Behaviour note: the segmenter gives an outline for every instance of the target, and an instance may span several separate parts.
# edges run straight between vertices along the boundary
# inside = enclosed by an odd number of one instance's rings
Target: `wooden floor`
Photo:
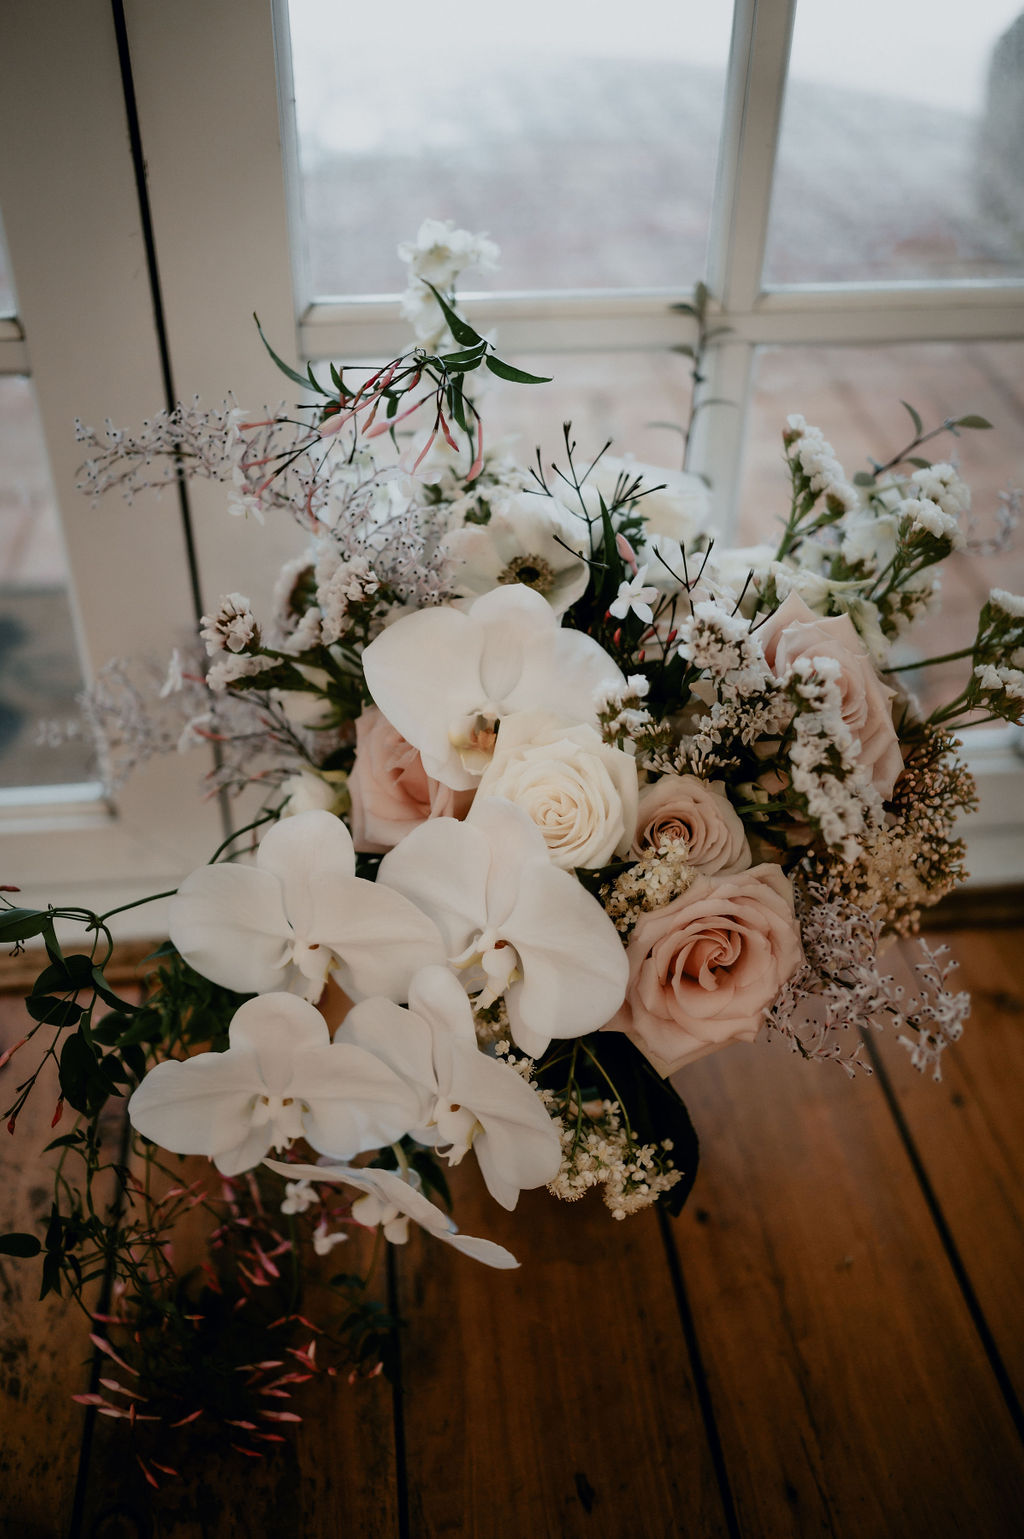
[[[692,1066],[684,1090],[704,1145],[701,1177],[682,1218],[663,1224],[651,1213],[615,1225],[595,1197],[568,1208],[540,1194],[526,1194],[515,1216],[498,1209],[471,1179],[458,1180],[459,1224],[511,1246],[524,1264],[517,1273],[492,1273],[423,1236],[393,1254],[392,1288],[407,1322],[399,1385],[321,1380],[311,1386],[296,1441],[266,1463],[210,1461],[197,1428],[183,1452],[187,1479],[151,1492],[126,1453],[120,1427],[90,1416],[67,1397],[86,1388],[92,1372],[86,1322],[54,1305],[36,1306],[36,1263],[0,1261],[0,1533],[13,1539],[211,1539],[294,1534],[306,1539],[434,1539],[444,1535],[518,1539],[841,1536],[845,1539],[999,1539],[1024,1532],[1024,1207],[1022,926],[950,935],[975,1001],[974,1017],[939,1086],[918,1078],[899,1049],[882,1051],[879,1074],[850,1085],[836,1068],[802,1065],[775,1047],[733,1048]],[[35,1154],[50,1135],[48,1105],[7,1144],[0,1227],[28,1227],[47,1206],[47,1181]],[[6,1000],[0,1045],[18,1033],[18,1007]]]

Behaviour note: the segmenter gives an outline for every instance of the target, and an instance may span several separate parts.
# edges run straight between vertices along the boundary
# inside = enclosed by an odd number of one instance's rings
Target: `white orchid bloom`
[[[458,980],[447,968],[431,967],[418,974],[411,984],[408,1011],[385,1000],[369,1000],[353,1007],[335,1037],[378,1055],[398,1073],[413,1078],[416,1086],[429,1086],[426,1123],[411,1130],[413,1138],[437,1147],[450,1164],[457,1164],[472,1148],[491,1196],[509,1210],[515,1208],[520,1191],[544,1185],[557,1175],[561,1154],[558,1130],[535,1092],[511,1066],[482,1052],[477,1044],[470,1003]]]
[[[594,639],[572,629],[561,629],[552,608],[540,594],[521,584],[512,584],[483,595],[466,610],[445,606],[427,608],[401,618],[376,638],[362,653],[366,681],[375,702],[397,731],[420,752],[427,775],[457,790],[473,789],[490,760],[500,719],[516,710],[547,710],[567,720],[597,725],[594,694],[625,682],[616,664]]]
[[[242,1004],[230,1023],[228,1050],[203,1053],[183,1061],[166,1060],[148,1072],[129,1101],[128,1114],[137,1132],[175,1153],[208,1155],[225,1175],[233,1175],[257,1165],[270,1149],[287,1149],[295,1138],[304,1138],[319,1151],[344,1160],[402,1137],[416,1121],[420,1105],[415,1091],[381,1059],[350,1043],[332,1045],[326,1021],[315,1007],[289,993],[263,994]]]
[[[353,1186],[376,1200],[363,1206],[359,1200],[353,1206],[353,1216],[359,1208],[362,1222],[383,1224],[386,1238],[397,1244],[404,1242],[406,1227],[400,1221],[401,1217],[410,1218],[430,1233],[461,1252],[495,1268],[508,1269],[518,1267],[519,1263],[509,1251],[493,1242],[459,1233],[454,1223],[419,1191],[412,1171],[407,1179],[396,1171],[347,1165],[294,1165],[268,1159],[263,1162],[276,1172],[291,1178],[336,1182]]]
[[[245,994],[285,990],[315,1001],[331,972],[351,998],[379,995],[404,999],[412,975],[423,966],[444,959],[440,938],[423,914],[392,891],[355,876],[355,855],[350,833],[341,820],[324,810],[310,810],[274,824],[261,841],[254,866],[227,863],[204,866],[188,876],[170,905],[169,934],[174,945],[194,970],[217,983]]]
[[[477,798],[467,820],[433,819],[410,832],[380,863],[378,882],[404,895],[423,910],[441,930],[449,963],[462,973],[465,986],[485,1006],[505,996],[512,1038],[530,1057],[539,1057],[553,1038],[572,1038],[600,1028],[613,1016],[623,998],[629,969],[619,934],[601,906],[573,876],[552,864],[543,836],[524,810],[500,798]]]
[[[487,524],[467,524],[446,534],[440,546],[453,561],[453,590],[466,597],[482,595],[502,585],[520,583],[541,594],[559,617],[582,595],[589,581],[589,567],[582,555],[585,527],[555,497],[523,491],[502,497],[492,508]]]

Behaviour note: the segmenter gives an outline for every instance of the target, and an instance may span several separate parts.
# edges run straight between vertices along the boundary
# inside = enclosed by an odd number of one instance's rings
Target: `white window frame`
[[[109,653],[151,649],[187,624],[190,607],[176,522],[169,512],[106,506],[89,513],[71,490],[78,457],[63,425],[75,415],[131,420],[163,402],[130,173],[126,168],[120,84],[112,75],[108,0],[35,0],[9,18],[5,75],[15,82],[3,105],[10,143],[32,145],[26,156],[46,193],[16,172],[0,190],[26,332],[0,321],[0,369],[33,372],[64,521],[83,651],[94,669]],[[177,389],[215,404],[244,381],[244,405],[278,400],[283,389],[250,324],[254,308],[283,351],[292,337],[297,356],[346,359],[394,354],[409,342],[396,294],[313,301],[297,262],[300,191],[285,0],[123,0],[168,342]],[[755,356],[758,346],[1024,339],[1024,283],[980,281],[763,287],[762,272],[795,0],[737,0],[706,277],[718,319],[731,330],[711,351],[709,392],[736,403],[737,410],[704,413],[695,436],[696,464],[711,477],[726,534],[735,504]],[[670,307],[691,294],[678,290],[497,293],[465,296],[466,312],[481,329],[498,326],[506,353],[664,350],[692,339],[692,323]],[[225,516],[223,488],[193,486],[190,493],[198,574],[205,605],[220,592],[240,590],[265,603],[279,561],[297,547],[297,533],[287,527],[247,528]],[[44,875],[102,870],[112,830],[145,829],[173,780],[179,783],[172,826],[189,848],[212,845],[190,792],[195,761],[153,768],[109,810],[95,840],[57,831],[31,836],[49,850]],[[1013,880],[1024,868],[1021,764],[1006,741],[978,732],[970,757],[982,783],[983,808],[968,824],[975,881]],[[94,166],[119,160],[120,197],[114,241],[96,208]],[[116,870],[143,892],[149,870],[136,844]],[[162,573],[158,599],[138,593],[137,572],[148,568]],[[95,558],[125,542],[130,552],[110,569]],[[4,835],[3,850],[16,851],[18,836]]]

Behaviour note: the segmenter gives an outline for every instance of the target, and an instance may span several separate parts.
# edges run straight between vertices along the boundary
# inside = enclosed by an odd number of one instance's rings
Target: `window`
[[[488,229],[504,248],[504,271],[465,304],[476,325],[499,328],[503,353],[556,378],[546,395],[508,405],[529,441],[532,411],[557,424],[565,403],[581,432],[612,430],[635,452],[671,464],[672,436],[644,424],[686,413],[690,321],[672,309],[703,276],[729,329],[712,351],[708,392],[728,402],[701,415],[694,465],[710,476],[724,529],[748,529],[759,499],[748,492],[787,410],[805,411],[861,455],[873,426],[850,402],[891,396],[889,423],[924,380],[939,411],[936,377],[962,381],[953,409],[987,411],[999,427],[964,465],[977,484],[977,452],[1004,460],[989,482],[1022,481],[1020,357],[1024,333],[1022,198],[1002,129],[1023,89],[1010,0],[979,0],[968,18],[934,26],[925,0],[888,4],[878,25],[894,46],[867,50],[874,78],[853,52],[874,11],[778,0],[737,0],[728,37],[728,8],[643,0],[625,22],[610,0],[541,8],[538,0],[477,15],[470,30],[455,4],[346,11],[316,0],[192,0],[157,6],[121,1],[85,0],[55,26],[42,0],[9,24],[8,142],[19,148],[0,188],[24,330],[0,323],[7,372],[31,371],[43,421],[90,669],[116,650],[168,650],[192,610],[186,531],[171,497],[157,507],[76,506],[71,417],[132,419],[164,398],[164,366],[175,391],[216,402],[233,389],[244,405],[279,399],[282,387],[250,324],[255,309],[269,334],[309,359],[386,357],[406,344],[392,247],[428,212]],[[262,602],[295,534],[228,520],[219,488],[193,487],[188,498],[194,572],[203,603],[237,588]],[[1013,746],[977,735],[987,803],[976,825],[976,873],[990,879],[1024,869],[1024,836]],[[149,851],[136,888],[157,860],[145,830],[174,829],[209,847],[196,821],[192,762],[157,765],[103,817]],[[137,111],[166,348],[154,323],[140,207],[127,140],[118,43]],[[864,175],[883,132],[886,160],[877,184]],[[965,199],[985,183],[983,220]],[[1024,588],[1024,574],[1002,567],[1002,585]],[[54,873],[69,849],[66,835],[52,845]],[[83,843],[83,875],[101,866]],[[423,53],[433,38],[444,42],[440,61]]]

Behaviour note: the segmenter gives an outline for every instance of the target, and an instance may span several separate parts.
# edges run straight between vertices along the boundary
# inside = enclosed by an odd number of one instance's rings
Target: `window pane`
[[[290,15],[309,268],[313,295],[395,292],[406,284],[395,250],[427,217],[448,218],[473,231],[486,230],[503,249],[502,277],[472,274],[472,288],[690,287],[703,268],[731,23],[731,5],[680,7],[675,0],[638,0],[627,15],[614,0],[578,0],[554,6],[542,0],[500,0],[468,10],[456,0],[393,0],[390,5],[347,7],[340,18],[335,0],[291,0]]]
[[[976,538],[994,535],[1000,491],[1024,484],[1024,345],[1017,343],[935,344],[881,348],[818,348],[764,349],[758,356],[741,494],[739,538],[742,544],[772,539],[789,506],[788,483],[780,435],[788,413],[799,412],[823,431],[850,477],[867,466],[869,456],[883,463],[908,443],[914,431],[900,400],[907,400],[918,409],[928,429],[948,417],[977,412],[993,423],[993,431],[964,432],[958,439],[945,434],[920,451],[927,458],[957,462],[971,489]],[[1024,592],[1024,530],[1013,544],[1002,555],[955,554],[942,565],[942,607],[909,632],[914,652],[921,657],[943,655],[972,643],[978,611],[993,586]],[[919,673],[922,695],[931,705],[951,697],[963,683],[969,664],[961,662]]]
[[[41,741],[48,723],[60,723],[63,729],[78,718],[76,698],[83,685],[72,625],[63,548],[33,392],[28,379],[9,377],[0,379],[0,788],[80,783],[94,776],[89,746],[75,735],[55,749]]]
[[[1019,0],[972,0],[972,4],[935,6],[933,0],[862,0],[856,5],[800,3],[797,12],[766,260],[766,278],[773,283],[1015,276],[1024,273],[1024,164],[1020,152],[1024,127],[1024,17]]]

